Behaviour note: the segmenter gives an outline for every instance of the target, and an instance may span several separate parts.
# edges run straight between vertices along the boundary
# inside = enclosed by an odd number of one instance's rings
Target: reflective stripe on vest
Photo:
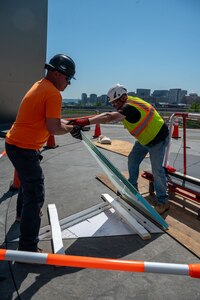
[[[154,115],[154,111],[155,111],[153,107],[149,105],[148,105],[144,102],[138,101],[138,99],[136,98],[133,100],[128,99],[127,104],[133,105],[138,108],[143,110],[144,112],[145,110],[146,115],[141,121],[136,128],[129,132],[137,138],[139,134],[143,132],[148,125],[151,120],[152,119]]]
[[[138,139],[138,140],[142,145],[146,145],[154,139],[160,130],[164,123],[164,121],[160,115],[158,113],[150,104],[139,98],[135,97],[128,96],[127,102],[125,102],[129,105],[134,107],[140,111],[141,115],[141,116],[140,120],[135,123],[132,123],[128,121],[125,117],[122,121],[125,127],[126,128],[127,128],[131,135]]]

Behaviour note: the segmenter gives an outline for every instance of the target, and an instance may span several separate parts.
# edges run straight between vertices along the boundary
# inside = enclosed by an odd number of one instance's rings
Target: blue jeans
[[[45,196],[44,185],[44,177],[42,169],[40,165],[41,156],[39,151],[19,148],[13,145],[6,144],[6,152],[9,158],[17,172],[21,184],[18,197],[17,204],[17,214],[21,212],[20,232],[19,245],[20,250],[32,251],[36,251],[39,240],[38,236],[40,227],[41,220],[40,215],[40,210],[43,205]]]
[[[152,172],[154,179],[154,187],[156,194],[158,204],[163,204],[168,201],[168,197],[166,181],[166,176],[165,171],[163,167],[163,162],[165,153],[165,149],[169,141],[169,136],[165,140],[152,146],[145,146],[141,145],[137,140],[134,146],[128,157],[129,180],[134,187],[138,190],[138,184],[139,168],[140,164],[145,157],[147,153],[149,153],[151,162]]]

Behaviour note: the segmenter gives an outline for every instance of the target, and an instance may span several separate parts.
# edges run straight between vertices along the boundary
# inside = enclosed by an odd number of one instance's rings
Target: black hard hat
[[[64,54],[58,54],[51,58],[49,62],[45,64],[45,68],[48,70],[56,70],[67,76],[70,80],[71,78],[76,79],[74,78],[75,72],[75,64],[73,60],[68,56]]]

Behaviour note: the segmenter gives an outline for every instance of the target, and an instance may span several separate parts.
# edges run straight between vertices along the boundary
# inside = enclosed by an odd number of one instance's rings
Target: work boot
[[[36,252],[39,253],[44,253],[43,249],[42,249],[38,247],[37,248]]]
[[[162,214],[170,209],[170,205],[169,202],[167,202],[163,204],[158,204],[155,206],[155,210],[160,214]]]

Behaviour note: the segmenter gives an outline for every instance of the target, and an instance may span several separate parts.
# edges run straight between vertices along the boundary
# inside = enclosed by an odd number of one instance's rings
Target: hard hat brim
[[[51,71],[56,70],[66,76],[69,76],[66,74],[60,70],[59,70],[52,65],[47,63],[45,63],[45,67],[44,68],[48,70],[53,70]],[[77,79],[73,76],[69,78],[72,79],[76,80]]]

